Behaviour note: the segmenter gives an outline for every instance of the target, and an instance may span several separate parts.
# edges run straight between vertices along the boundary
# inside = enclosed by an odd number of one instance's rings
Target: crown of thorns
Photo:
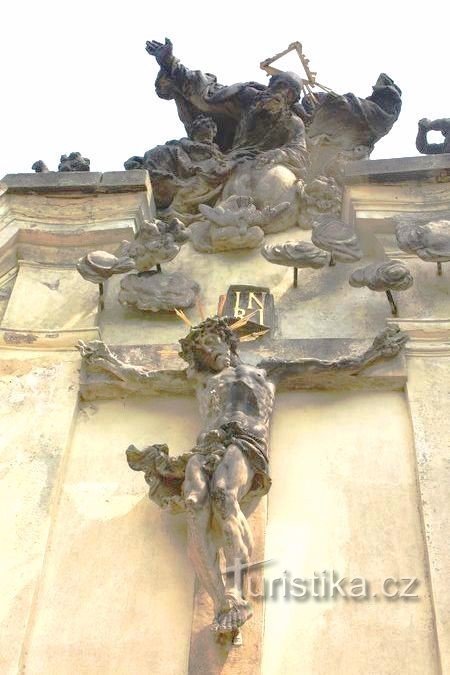
[[[199,353],[203,345],[205,338],[211,335],[218,336],[228,344],[232,353],[236,354],[239,340],[230,328],[224,319],[216,317],[206,319],[196,326],[191,327],[190,331],[186,337],[179,340],[181,347],[180,355],[189,365],[199,365],[198,359]]]

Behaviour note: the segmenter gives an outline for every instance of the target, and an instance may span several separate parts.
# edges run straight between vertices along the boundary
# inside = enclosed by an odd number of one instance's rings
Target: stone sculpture
[[[416,147],[418,151],[423,154],[435,154],[450,153],[450,118],[442,118],[434,120],[433,121],[426,118],[424,118],[418,121],[418,131],[416,139]],[[428,132],[432,130],[441,132],[444,140],[440,143],[428,143],[427,136]]]
[[[90,160],[84,157],[78,152],[73,152],[68,155],[62,155],[60,159],[60,163],[58,167],[58,172],[90,171]]]
[[[156,93],[162,99],[174,101],[189,137],[154,148],[141,157],[134,156],[125,163],[126,168],[148,168],[155,190],[155,199],[160,216],[178,216],[187,224],[195,223],[193,241],[198,249],[207,252],[257,245],[257,232],[236,238],[217,231],[201,217],[201,204],[215,207],[233,197],[250,197],[257,210],[276,209],[286,202],[289,206],[279,211],[271,222],[271,231],[281,231],[296,225],[310,229],[319,216],[339,216],[342,196],[342,167],[345,162],[369,156],[376,142],[389,131],[401,112],[401,91],[387,75],[381,74],[373,88],[373,93],[364,100],[348,93],[342,97],[325,88],[327,92],[313,92],[314,78],[307,82],[294,73],[282,72],[269,66],[279,55],[262,63],[272,74],[268,86],[253,82],[247,82],[226,86],[219,84],[214,75],[186,68],[174,55],[171,41],[167,38],[164,43],[150,41],[146,43],[146,51],[155,58],[160,68],[156,81]],[[292,43],[284,53],[296,49],[305,64],[299,43]],[[300,97],[304,91],[308,92],[300,104]]]
[[[103,251],[93,251],[88,253],[77,261],[77,269],[83,278],[93,283],[101,284],[107,279],[116,274],[122,274],[130,271],[135,268],[135,262],[126,253],[126,247],[129,242],[125,242],[125,246],[122,244],[121,250],[125,249],[125,255],[116,255]]]
[[[302,198],[302,208],[300,213],[299,226],[305,229],[312,229],[316,220],[324,221],[327,219],[339,218],[341,212],[342,196],[342,188],[338,183],[335,178],[328,176],[319,176],[310,179],[304,187]]]
[[[264,232],[271,232],[273,227],[277,230],[282,219],[282,214],[288,210],[290,206],[288,202],[284,202],[275,207],[266,207],[260,210],[256,208],[251,197],[242,197],[233,195],[213,208],[203,203],[199,207],[200,212],[205,220],[193,223],[190,227],[190,238],[195,248],[200,251],[209,253],[236,249],[253,248],[260,246],[264,238]]]
[[[214,602],[213,631],[237,644],[241,643],[240,628],[252,615],[241,574],[222,574],[219,553],[222,549],[228,569],[244,568],[251,560],[252,536],[244,511],[269,490],[271,484],[268,467],[268,433],[276,386],[288,375],[332,374],[344,371],[355,375],[379,359],[392,357],[398,354],[406,338],[397,328],[389,328],[381,333],[364,353],[334,360],[306,359],[295,361],[269,359],[254,366],[246,365],[239,357],[237,336],[227,321],[216,317],[207,319],[197,326],[191,328],[187,337],[181,340],[181,356],[187,363],[185,375],[195,388],[203,421],[203,428],[193,449],[175,458],[170,457],[167,446],[159,444],[140,450],[131,445],[127,451],[127,460],[132,469],[143,472],[150,487],[149,496],[160,506],[174,512],[187,511],[189,552],[197,575]],[[161,374],[122,362],[101,342],[96,341],[79,345],[87,371],[112,373],[117,381],[134,386],[141,382],[154,383],[160,393],[164,389],[164,379]]]
[[[351,93],[338,95],[331,92],[321,95],[317,105],[312,104],[312,117],[307,129],[308,148],[311,159],[311,172],[313,176],[339,174],[341,164],[352,160],[368,158],[376,143],[389,132],[399,116],[401,109],[401,90],[388,75],[381,73],[373,87],[372,94],[365,98],[360,98]]]
[[[164,274],[161,278],[155,276],[151,271],[154,267],[156,272],[161,272],[161,264],[172,261],[179,252],[181,247],[188,239],[189,235],[182,222],[175,218],[168,223],[159,220],[143,222],[139,231],[132,242],[123,241],[117,255],[101,251],[90,252],[78,260],[77,268],[83,279],[99,284],[100,300],[100,308],[103,309],[103,282],[115,274],[123,274],[135,269],[139,274],[131,274],[121,281],[119,300],[122,304],[149,311],[172,310],[178,307],[186,308],[193,305],[199,291],[198,285],[186,276],[176,272]]]
[[[199,217],[199,204],[214,203],[220,195],[223,185],[233,166],[232,159],[224,155],[214,141],[217,133],[217,126],[214,120],[209,116],[201,114],[194,118],[188,127],[188,138],[170,141],[164,145],[160,145],[146,152],[143,157],[133,156],[124,163],[125,169],[143,168],[149,170],[155,202],[160,217],[167,219],[178,217],[187,225]]]
[[[180,272],[169,273],[152,271],[147,271],[136,274],[129,274],[121,280],[118,299],[121,304],[138,310],[155,312],[162,311],[173,311],[180,308],[184,309],[194,305],[200,290],[199,284]]]
[[[297,272],[298,268],[308,268],[319,269],[326,265],[328,261],[328,257],[327,253],[308,242],[301,241],[299,242],[286,242],[282,244],[266,245],[261,249],[261,253],[265,259],[274,264],[289,266],[294,267],[294,279],[293,286],[297,288],[298,280],[298,276]]]
[[[175,101],[180,118],[189,135],[197,117],[206,114],[214,120],[217,130],[216,141],[226,163],[220,180],[216,187],[220,187],[214,203],[234,195],[251,197],[257,209],[277,206],[283,202],[290,202],[290,218],[284,213],[283,227],[294,225],[298,219],[300,188],[305,175],[308,161],[307,157],[304,125],[295,108],[301,93],[301,78],[291,72],[274,75],[267,86],[252,82],[224,86],[217,83],[215,76],[187,69],[173,55],[171,42],[167,39],[164,45],[155,41],[147,42],[147,51],[157,59],[160,69],[156,82],[156,93],[162,98]],[[156,163],[154,169],[158,170],[159,158],[155,148],[151,153]]]
[[[140,272],[146,272],[155,267],[159,270],[162,263],[166,263],[172,261],[178,254],[183,244],[188,240],[189,236],[182,222],[177,219],[173,219],[168,223],[159,220],[151,221],[144,221],[134,240],[127,245],[126,250],[129,257],[134,260],[136,269]]]
[[[424,261],[437,263],[438,274],[442,275],[442,263],[450,261],[450,220],[441,219],[424,223],[413,223],[409,221],[398,222],[395,233],[399,248],[405,252],[415,254]]]
[[[37,173],[48,173],[49,171],[48,167],[47,166],[44,162],[43,160],[39,160],[35,162],[34,162],[31,168],[31,169]]]
[[[405,264],[398,260],[390,260],[379,263],[379,262],[367,265],[366,267],[355,270],[349,278],[350,285],[354,287],[367,287],[371,290],[381,292],[385,292],[388,298],[393,316],[398,314],[398,309],[391,292],[392,290],[399,291],[403,291],[409,289],[413,284],[413,278],[409,270]]]
[[[313,243],[320,248],[330,252],[330,266],[334,265],[336,261],[347,263],[358,261],[363,257],[354,228],[349,224],[344,222],[336,217],[325,216],[319,218],[313,229],[311,238]]]

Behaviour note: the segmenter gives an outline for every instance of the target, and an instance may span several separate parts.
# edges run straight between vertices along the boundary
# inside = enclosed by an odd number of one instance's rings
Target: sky
[[[77,151],[90,158],[92,171],[122,170],[124,161],[168,140],[186,135],[173,102],[160,100],[154,92],[157,63],[145,52],[145,40],[171,38],[176,56],[188,67],[214,73],[223,85],[248,80],[268,81],[258,63],[287,47],[292,41],[300,40],[319,81],[339,93],[351,92],[363,97],[368,95],[380,71],[389,74],[403,90],[403,110],[391,133],[377,144],[371,159],[417,155],[415,140],[419,118],[450,117],[448,37],[450,29],[450,3],[438,0],[431,4],[379,1],[303,2],[227,0],[221,3],[201,0],[182,1],[98,0],[67,2],[52,0],[10,0],[2,6],[0,52],[2,95],[1,111],[0,174],[31,171],[32,162],[42,159],[55,171],[61,154]],[[297,67],[294,55],[283,64],[291,71]],[[439,139],[431,133],[431,142]]]

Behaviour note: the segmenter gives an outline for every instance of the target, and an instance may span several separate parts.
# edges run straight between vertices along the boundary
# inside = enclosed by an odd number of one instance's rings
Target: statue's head
[[[229,327],[224,319],[217,317],[204,319],[198,326],[193,326],[187,336],[179,341],[181,346],[180,356],[188,363],[190,369],[200,372],[219,372],[225,368],[235,364],[238,359],[237,350],[238,338]]]
[[[270,78],[268,88],[271,93],[280,94],[291,105],[300,99],[302,92],[302,78],[295,73],[286,71],[278,73]]]
[[[212,143],[216,137],[217,131],[217,125],[211,117],[207,115],[200,114],[195,117],[189,126],[189,137],[194,141],[206,143]]]

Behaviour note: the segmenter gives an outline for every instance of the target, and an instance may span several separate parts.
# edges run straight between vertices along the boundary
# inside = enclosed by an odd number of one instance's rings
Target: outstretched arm
[[[169,38],[165,38],[165,42],[161,43],[155,40],[146,42],[146,49],[147,53],[154,57],[166,79],[170,81],[172,86],[181,94],[188,98],[191,93],[191,89],[203,77],[200,71],[191,71],[180,62],[173,54],[173,45]]]
[[[438,131],[442,131],[442,123],[446,120],[436,120],[433,122],[426,118],[419,120],[416,140],[416,147],[418,151],[423,154],[439,154],[444,152],[444,143],[428,143],[427,136],[428,132],[432,130]]]
[[[396,357],[409,337],[396,326],[387,328],[378,335],[371,346],[363,353],[355,356],[343,357],[334,360],[304,359],[297,361],[284,361],[277,359],[268,359],[258,364],[259,367],[265,369],[269,378],[278,384],[285,377],[293,375],[302,375],[338,372],[344,372],[348,374],[357,374],[368,366],[379,360]]]
[[[88,375],[102,373],[113,376],[113,383],[126,391],[137,392],[142,391],[150,393],[155,392],[177,393],[191,388],[187,383],[185,370],[169,369],[161,369],[151,370],[141,366],[130,365],[121,360],[113,354],[106,344],[98,340],[87,343],[79,341],[78,348],[83,358],[83,363]]]

